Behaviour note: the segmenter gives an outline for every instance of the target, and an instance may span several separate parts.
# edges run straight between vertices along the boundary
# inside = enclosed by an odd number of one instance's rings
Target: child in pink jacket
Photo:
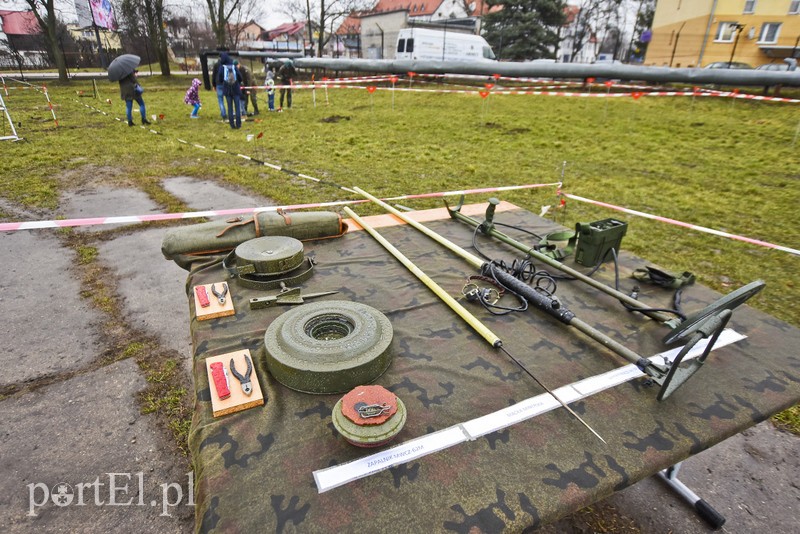
[[[194,106],[190,118],[195,119],[199,118],[198,113],[201,106],[199,94],[199,88],[201,81],[197,78],[193,78],[191,86],[187,91],[184,100],[185,104],[189,104]]]

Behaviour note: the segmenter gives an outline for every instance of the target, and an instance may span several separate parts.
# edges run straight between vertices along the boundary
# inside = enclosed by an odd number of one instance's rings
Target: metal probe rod
[[[512,355],[508,351],[506,348],[501,345],[498,348],[502,351],[515,363],[543,389],[554,398],[572,415],[577,419],[601,441],[605,444],[608,444],[604,439],[575,412],[559,397],[530,372],[527,368]]]
[[[514,239],[491,226],[487,231],[482,231],[546,264],[563,272],[623,302],[641,313],[661,322],[667,322],[673,320],[673,316],[658,311],[646,310],[647,306],[641,302],[578,271]],[[452,217],[479,228],[482,224],[475,219],[458,211],[451,210],[448,205],[447,209]]]
[[[498,348],[502,351],[540,386],[598,438],[605,444],[608,443],[560,398],[531,373],[527,368],[507,351],[502,345],[502,341],[472,314],[453,298],[395,247],[352,210],[348,207],[343,207],[346,213],[417,277],[477,332],[494,348]]]

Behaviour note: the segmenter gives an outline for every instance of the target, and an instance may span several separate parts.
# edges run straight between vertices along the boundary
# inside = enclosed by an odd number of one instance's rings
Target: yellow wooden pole
[[[354,191],[382,207],[402,220],[463,258],[474,267],[480,271],[485,261],[445,238],[418,222],[410,218],[392,206],[363,190],[358,187],[352,187]]]
[[[400,251],[390,243],[372,227],[348,207],[344,207],[344,211],[349,216],[375,239],[421,281],[488,342],[493,347],[499,347],[503,344],[500,339],[440,286],[420,269]]]

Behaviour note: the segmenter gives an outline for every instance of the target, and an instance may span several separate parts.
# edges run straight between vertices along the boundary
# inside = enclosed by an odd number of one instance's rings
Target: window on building
[[[800,0],[792,0],[790,4],[789,10],[788,14],[800,14]]]
[[[722,42],[733,42],[735,34],[736,22],[719,22],[717,33],[715,37],[715,41]]]
[[[744,6],[744,8],[743,13],[747,14],[754,13],[756,5],[756,0],[746,0]]]
[[[776,43],[778,38],[779,32],[781,25],[780,23],[764,23],[762,26],[761,31],[758,42],[761,43]]]

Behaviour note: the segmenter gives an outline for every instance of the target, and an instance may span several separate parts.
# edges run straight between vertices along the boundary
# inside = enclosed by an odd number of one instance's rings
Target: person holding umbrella
[[[121,98],[126,102],[126,109],[128,125],[133,127],[132,112],[133,103],[134,99],[138,103],[143,125],[147,125],[151,124],[146,117],[146,107],[142,97],[143,89],[139,83],[137,78],[138,70],[134,70],[131,74],[119,80],[121,94]]]
[[[132,113],[132,104],[135,99],[139,105],[143,125],[149,125],[150,123],[146,117],[146,111],[145,104],[142,98],[143,89],[137,79],[138,67],[140,60],[139,56],[131,54],[123,54],[112,61],[108,68],[108,77],[111,82],[118,81],[120,86],[120,91],[121,97],[126,103],[127,118],[129,126],[133,126]]]

